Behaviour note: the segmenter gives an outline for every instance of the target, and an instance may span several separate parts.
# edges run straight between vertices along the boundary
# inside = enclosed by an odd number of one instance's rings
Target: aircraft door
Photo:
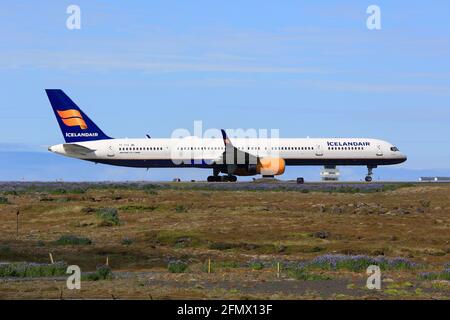
[[[107,156],[110,157],[114,157],[115,155],[114,148],[111,144],[110,146],[108,146],[107,152]]]
[[[382,148],[380,144],[378,144],[377,147],[377,151],[376,155],[379,156],[383,156],[383,153]]]
[[[322,148],[320,144],[317,144],[316,149],[315,155],[318,156],[323,156],[323,152]]]

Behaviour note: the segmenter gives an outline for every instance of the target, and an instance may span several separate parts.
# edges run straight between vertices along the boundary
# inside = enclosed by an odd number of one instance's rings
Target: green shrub
[[[20,194],[15,190],[9,190],[2,193],[5,195],[10,195],[17,196]]]
[[[36,242],[36,246],[39,247],[44,247],[45,246],[45,242],[41,240],[39,240]]]
[[[231,269],[238,268],[241,266],[238,262],[230,261],[211,261],[211,272],[213,272],[218,269]],[[202,266],[202,271],[204,272],[208,272],[208,261],[205,261]]]
[[[85,281],[86,280],[91,281],[108,280],[112,279],[113,273],[112,275],[112,271],[110,267],[106,265],[98,265],[96,271],[88,274],[83,277]]]
[[[29,263],[23,262],[21,263],[8,263],[0,264],[0,277],[40,277],[61,276],[66,274],[66,270],[67,266],[65,262],[57,262],[53,264]]]
[[[110,226],[119,225],[120,223],[118,212],[119,211],[115,208],[101,208],[97,210],[97,217],[101,220],[100,225],[103,226]]]
[[[142,188],[147,194],[152,195],[156,195],[159,193],[156,190],[160,188],[158,185],[151,184],[147,184],[142,187]]]
[[[65,194],[67,193],[66,189],[58,188],[59,189],[50,190],[49,193],[55,195],[60,195]]]
[[[420,202],[421,206],[425,208],[429,208],[431,204],[431,201],[429,200],[420,200]]]
[[[76,188],[69,190],[70,193],[75,194],[83,194],[87,191],[85,189],[79,188]]]
[[[83,207],[81,210],[82,213],[84,213],[88,214],[93,213],[97,211],[97,209],[89,206],[87,207]]]
[[[149,237],[146,239],[155,244],[162,245],[172,246],[180,248],[181,247],[197,247],[202,245],[206,243],[206,241],[202,239],[202,235],[192,231],[165,230],[161,230],[161,231],[153,233],[149,233]]]
[[[441,272],[425,272],[420,274],[419,277],[420,279],[427,280],[445,280],[450,281],[450,268],[447,268],[447,269]]]
[[[0,196],[0,204],[8,204],[10,203],[7,197]]]
[[[309,272],[304,268],[300,267],[296,267],[294,268],[289,268],[287,274],[291,277],[297,280],[313,281],[318,280],[329,280],[332,278],[328,276],[320,274],[314,274]]]
[[[57,241],[56,239],[56,244],[61,245],[88,245],[92,244],[92,241],[89,239],[85,237],[80,237],[73,235],[62,235]]]
[[[5,255],[10,253],[11,252],[11,248],[10,247],[6,245],[2,245],[1,247],[0,245],[0,254]]]
[[[214,243],[209,244],[209,248],[213,250],[228,250],[236,247],[236,245],[231,243],[218,242],[214,242]]]
[[[175,210],[176,212],[180,213],[187,212],[187,210],[184,205],[176,205]]]
[[[51,194],[56,195],[75,194],[83,194],[87,191],[85,189],[81,188],[66,189],[62,188],[59,188],[55,189],[48,191]]]
[[[121,244],[124,245],[129,245],[133,244],[134,241],[131,239],[127,237],[126,237],[122,239]]]
[[[249,267],[253,270],[262,270],[264,268],[264,264],[260,262],[251,262],[249,265]]]
[[[395,191],[398,187],[394,185],[384,185],[379,191],[383,192],[390,191]]]
[[[168,271],[172,273],[182,273],[186,271],[188,267],[188,266],[185,262],[178,260],[177,261],[173,261],[169,262],[168,267]]]
[[[123,211],[153,211],[158,207],[156,206],[135,205],[123,205],[125,206],[121,206],[119,209]]]
[[[49,202],[56,201],[54,200],[56,199],[45,196],[43,196],[39,198],[39,201],[44,202]]]
[[[160,189],[160,186],[153,184],[144,184],[146,185],[142,186],[142,189],[145,190],[151,190]]]
[[[341,193],[359,193],[360,191],[360,189],[356,187],[342,186],[338,188],[334,191]]]

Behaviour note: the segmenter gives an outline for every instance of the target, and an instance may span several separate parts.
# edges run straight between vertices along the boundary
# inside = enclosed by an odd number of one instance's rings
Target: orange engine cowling
[[[260,162],[257,168],[257,172],[262,175],[280,175],[284,173],[285,171],[285,163],[284,159],[280,158],[273,158],[267,157],[269,158],[264,158],[260,159]]]

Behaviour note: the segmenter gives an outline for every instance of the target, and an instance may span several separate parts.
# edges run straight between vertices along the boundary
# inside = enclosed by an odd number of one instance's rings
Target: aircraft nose
[[[401,154],[400,159],[403,161],[401,162],[405,162],[407,160],[407,156],[405,154]]]
[[[52,151],[52,146],[49,146],[48,149],[48,151],[52,152],[53,150]]]

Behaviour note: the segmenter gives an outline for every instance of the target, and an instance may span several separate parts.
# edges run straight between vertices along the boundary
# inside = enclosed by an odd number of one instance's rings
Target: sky
[[[384,180],[417,180],[420,175],[450,175],[450,1],[367,1],[159,1],[14,1],[2,0],[0,4],[0,107],[2,122],[0,129],[0,180],[138,180],[205,179],[211,172],[201,169],[138,169],[97,165],[48,153],[47,146],[64,142],[44,91],[45,88],[62,88],[96,123],[108,135],[114,137],[170,137],[174,129],[185,128],[193,133],[194,121],[203,121],[203,128],[279,129],[281,137],[366,137],[383,139],[395,144],[409,157],[405,164],[376,168],[374,178]],[[311,180],[319,180],[320,167],[288,167],[284,179],[302,176]],[[81,29],[69,30],[66,25],[67,6],[77,4],[81,10]],[[369,30],[366,25],[368,6],[374,4],[381,9],[381,30]],[[361,180],[366,172],[365,167],[341,167],[342,180]]]

